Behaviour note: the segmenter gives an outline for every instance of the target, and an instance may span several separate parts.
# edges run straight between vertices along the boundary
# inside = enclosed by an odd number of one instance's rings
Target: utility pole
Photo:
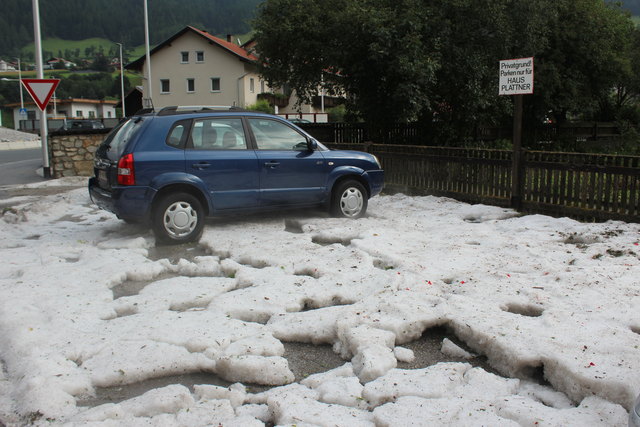
[[[44,79],[43,64],[41,40],[40,23],[39,4],[38,0],[32,0],[33,13],[34,29],[35,53],[37,79]],[[46,107],[41,111],[40,118],[40,133],[42,150],[43,164],[43,174],[44,178],[51,178],[51,174],[48,149],[48,132]]]
[[[123,118],[126,117],[125,105],[124,86],[123,63],[123,45],[120,43],[116,43],[119,47],[120,72],[121,93],[122,115]]]

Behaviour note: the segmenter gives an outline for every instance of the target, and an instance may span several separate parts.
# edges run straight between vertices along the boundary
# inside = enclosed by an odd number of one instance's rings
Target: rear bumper
[[[117,187],[109,191],[100,188],[97,183],[97,179],[94,177],[89,179],[88,188],[91,199],[97,206],[104,210],[114,213],[119,218],[139,222],[148,220],[150,213],[151,203],[155,192],[148,187]]]
[[[369,171],[365,172],[363,176],[365,177],[369,184],[370,194],[370,198],[380,193],[384,187],[384,170],[375,170],[373,171]]]

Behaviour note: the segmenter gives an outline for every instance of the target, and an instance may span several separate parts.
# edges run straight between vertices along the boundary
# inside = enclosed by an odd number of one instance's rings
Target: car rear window
[[[143,118],[135,118],[124,121],[114,128],[101,145],[97,154],[102,157],[106,157],[111,160],[116,160],[120,158],[128,141],[138,132],[143,122]]]

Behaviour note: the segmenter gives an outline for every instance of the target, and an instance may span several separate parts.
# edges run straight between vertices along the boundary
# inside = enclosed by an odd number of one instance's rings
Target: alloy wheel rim
[[[356,188],[350,187],[344,191],[341,197],[340,202],[341,210],[344,215],[348,217],[355,217],[359,215],[363,208],[364,200],[362,193]]]
[[[198,220],[198,216],[196,211],[188,202],[178,201],[171,204],[165,211],[163,221],[165,229],[170,236],[177,238],[182,237],[191,233],[195,230]]]

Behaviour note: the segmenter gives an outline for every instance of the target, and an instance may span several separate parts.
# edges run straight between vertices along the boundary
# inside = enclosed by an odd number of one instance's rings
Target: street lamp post
[[[120,72],[121,94],[122,113],[122,117],[126,117],[125,103],[124,88],[123,64],[123,45],[120,43],[116,43],[119,47]]]
[[[151,75],[150,49],[149,25],[148,24],[148,7],[147,0],[144,0],[144,16],[145,38],[146,61],[147,76],[146,74],[148,93],[148,97],[147,101],[151,105],[145,106],[151,108],[153,105],[152,97],[153,99],[153,92],[152,87],[153,85]]]
[[[18,62],[18,72],[19,84],[20,98],[21,108],[20,112],[22,113],[24,110],[24,106],[23,95],[22,86],[21,67],[21,62],[20,58],[16,58]]]

